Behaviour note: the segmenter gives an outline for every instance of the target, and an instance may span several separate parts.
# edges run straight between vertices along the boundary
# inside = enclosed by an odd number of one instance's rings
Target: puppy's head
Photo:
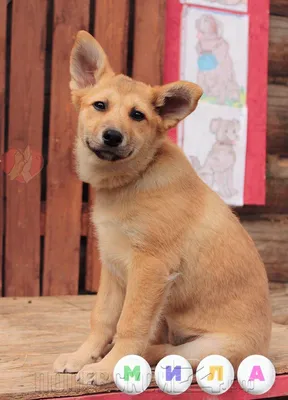
[[[235,119],[231,120],[225,120],[221,118],[212,119],[212,120],[210,124],[210,128],[211,132],[215,134],[217,142],[220,142],[227,145],[232,145],[236,143],[239,139],[238,133],[239,133],[241,127],[239,121]]]
[[[119,166],[136,158],[146,156],[147,152],[153,153],[165,135],[166,131],[174,126],[194,110],[203,91],[195,84],[181,81],[157,87],[152,87],[123,75],[116,75],[111,68],[105,52],[94,38],[88,33],[84,31],[79,31],[72,51],[70,66],[71,80],[70,85],[73,102],[79,112],[78,137],[78,144],[90,159],[93,155],[93,162],[98,165],[107,165],[112,163]]]
[[[214,18],[213,16],[209,15],[203,15],[198,19],[196,21],[196,27],[199,33],[201,33],[204,38],[219,37],[223,34],[222,33],[223,28],[222,23]]]

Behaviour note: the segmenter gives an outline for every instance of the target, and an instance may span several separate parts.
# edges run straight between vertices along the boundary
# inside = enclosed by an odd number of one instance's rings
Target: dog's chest
[[[127,280],[127,273],[132,261],[132,248],[131,239],[127,233],[127,228],[125,224],[114,217],[96,214],[93,217],[93,221],[96,227],[98,235],[98,240],[100,253],[103,265],[103,267],[111,269],[109,270],[124,282]]]

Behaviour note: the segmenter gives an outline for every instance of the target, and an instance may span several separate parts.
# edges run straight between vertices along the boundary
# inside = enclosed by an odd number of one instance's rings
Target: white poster
[[[201,100],[214,104],[226,105],[234,107],[241,107],[246,105],[247,82],[248,66],[248,16],[232,14],[225,12],[207,10],[188,6],[183,8],[182,25],[182,40],[181,51],[182,55],[181,66],[181,78],[197,83],[202,87],[204,94]]]
[[[248,7],[247,2],[249,0],[181,0],[181,3],[186,4],[197,5],[211,7],[218,8],[235,11],[246,12],[247,12]]]
[[[215,105],[200,103],[194,113],[193,113],[186,118],[182,126],[185,133],[182,138],[182,148],[200,177],[206,183],[228,204],[238,206],[243,205],[245,169],[247,128],[247,108],[231,108],[226,106],[222,107]]]
[[[182,17],[181,60],[181,79],[198,83],[204,92],[197,109],[180,126],[178,132],[179,143],[200,177],[229,204],[239,206],[244,204],[244,188],[246,153],[247,129],[247,109],[246,104],[248,61],[248,35],[249,21],[247,15],[205,9],[198,7],[184,6]]]

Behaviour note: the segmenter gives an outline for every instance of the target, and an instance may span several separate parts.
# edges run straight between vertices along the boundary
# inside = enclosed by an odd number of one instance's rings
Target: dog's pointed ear
[[[72,91],[95,85],[103,76],[108,75],[114,76],[114,74],[109,64],[106,54],[100,45],[91,34],[85,31],[79,31],[76,37],[75,43],[71,53],[70,62],[70,72],[71,76],[70,87]]]
[[[196,84],[185,81],[178,81],[176,82],[157,87],[155,87],[155,107],[162,119],[165,129],[169,129],[177,125],[178,122],[182,120],[192,112],[194,111],[203,92],[201,88]]]

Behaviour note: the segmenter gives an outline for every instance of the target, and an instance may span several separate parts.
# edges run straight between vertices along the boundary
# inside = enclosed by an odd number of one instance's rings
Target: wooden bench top
[[[74,396],[112,392],[117,390],[113,384],[101,388],[81,385],[75,381],[75,375],[55,375],[52,370],[52,364],[57,355],[61,353],[74,351],[88,334],[90,311],[96,296],[83,295],[82,296],[46,297],[22,298],[1,298],[0,303],[0,329],[1,333],[0,352],[0,400],[6,400],[23,399],[27,400]],[[275,284],[271,285],[271,296],[275,323],[273,329],[270,358],[276,368],[278,376],[288,376],[288,284]]]

